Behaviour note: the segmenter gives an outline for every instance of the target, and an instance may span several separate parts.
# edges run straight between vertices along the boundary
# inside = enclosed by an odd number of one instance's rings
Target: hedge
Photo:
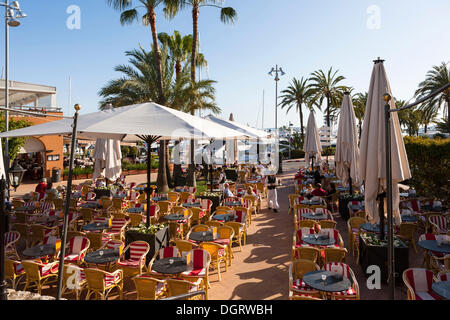
[[[432,139],[425,137],[414,137],[404,136],[405,147],[407,154],[412,177],[408,182],[417,190],[417,194],[422,196],[443,199],[448,199],[450,195],[449,189],[450,169],[450,139]]]

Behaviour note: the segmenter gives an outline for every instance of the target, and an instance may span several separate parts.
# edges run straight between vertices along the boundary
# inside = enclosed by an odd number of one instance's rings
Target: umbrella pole
[[[60,300],[61,296],[62,283],[63,277],[64,264],[65,252],[65,247],[67,239],[68,217],[70,204],[72,183],[73,170],[75,147],[77,135],[77,126],[78,114],[80,107],[78,104],[74,106],[76,111],[74,116],[72,138],[71,151],[69,163],[69,169],[67,185],[64,211],[63,220],[63,229],[62,233],[60,257],[58,272],[58,276],[57,291],[56,300]]]
[[[151,169],[151,158],[152,160],[151,151],[151,140],[148,140],[147,143],[147,186],[145,190],[146,190],[147,198],[146,200],[147,204],[146,213],[147,217],[146,222],[146,227],[149,228],[150,224],[150,197]]]
[[[386,103],[385,106],[385,143],[386,151],[385,149],[386,161],[386,173],[387,195],[387,205],[388,227],[388,259],[389,281],[389,296],[391,300],[395,300],[395,271],[394,248],[393,223],[392,193],[392,174],[391,151],[391,139],[390,116],[390,107],[389,102],[391,98],[388,94],[385,94],[383,98]]]

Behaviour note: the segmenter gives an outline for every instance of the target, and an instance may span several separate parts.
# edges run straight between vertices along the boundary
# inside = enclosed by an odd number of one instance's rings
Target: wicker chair
[[[317,264],[310,260],[297,259],[291,262],[289,266],[289,297],[300,295],[305,295],[312,296],[318,298],[322,298],[323,296],[320,291],[314,289],[304,283],[302,279],[304,275],[309,272],[316,271],[320,269]]]
[[[135,285],[137,293],[137,300],[156,300],[161,298],[165,296],[166,288],[166,281],[155,278],[148,275],[143,274],[137,276],[132,279]]]
[[[196,279],[198,280],[192,282],[187,280],[173,279],[168,279],[166,280],[167,290],[167,296],[170,297],[176,296],[193,292],[201,290],[202,280],[203,279]],[[188,300],[198,300],[198,296],[196,296],[188,298]]]
[[[25,291],[31,287],[36,287],[39,295],[41,295],[42,287],[45,285],[55,284],[57,280],[58,276],[58,268],[59,264],[58,262],[46,263],[40,263],[36,261],[30,260],[25,260],[21,263],[25,271],[26,277],[26,284],[24,288]]]
[[[109,272],[97,269],[91,268],[85,268],[83,271],[85,275],[87,282],[87,287],[88,291],[86,297],[88,301],[92,294],[97,295],[103,300],[106,300],[108,296],[113,289],[117,289],[121,300],[123,299],[123,271],[119,269],[113,272]]]

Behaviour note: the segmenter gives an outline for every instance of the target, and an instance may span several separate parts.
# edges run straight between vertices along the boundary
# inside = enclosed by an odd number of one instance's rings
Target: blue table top
[[[432,284],[432,290],[441,297],[445,299],[450,300],[450,281],[440,281]]]

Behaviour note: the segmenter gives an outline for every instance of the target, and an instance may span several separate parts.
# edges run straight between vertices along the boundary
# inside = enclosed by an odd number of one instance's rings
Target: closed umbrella
[[[93,178],[96,179],[100,177],[103,177],[111,181],[116,181],[120,176],[122,171],[121,168],[121,158],[122,158],[120,145],[120,141],[112,139],[96,138],[96,144],[94,154],[95,165],[94,170]]]
[[[384,107],[386,103],[383,99],[383,95],[387,93],[392,97],[392,93],[382,60],[376,60],[373,69],[368,96],[360,144],[360,152],[359,171],[360,179],[364,181],[365,195],[365,210],[372,222],[380,222],[380,216],[377,214],[378,210],[377,196],[382,193],[387,191],[386,177],[385,130],[385,122]],[[393,213],[395,224],[401,224],[401,219],[399,208],[399,192],[398,183],[407,179],[411,178],[411,174],[398,118],[397,113],[392,113],[390,118],[391,142],[392,179]],[[392,98],[389,103],[391,109],[395,109],[395,102]]]
[[[308,164],[310,158],[315,159],[318,163],[321,159],[321,155],[322,149],[317,125],[314,114],[314,111],[311,111],[309,116],[306,130],[306,134],[304,144],[305,160]]]
[[[347,91],[344,96],[341,108],[338,130],[335,155],[336,171],[337,177],[341,180],[344,185],[350,185],[350,193],[352,193],[352,185],[360,185],[358,170],[359,153],[358,144],[358,139],[355,115],[351,97]]]

